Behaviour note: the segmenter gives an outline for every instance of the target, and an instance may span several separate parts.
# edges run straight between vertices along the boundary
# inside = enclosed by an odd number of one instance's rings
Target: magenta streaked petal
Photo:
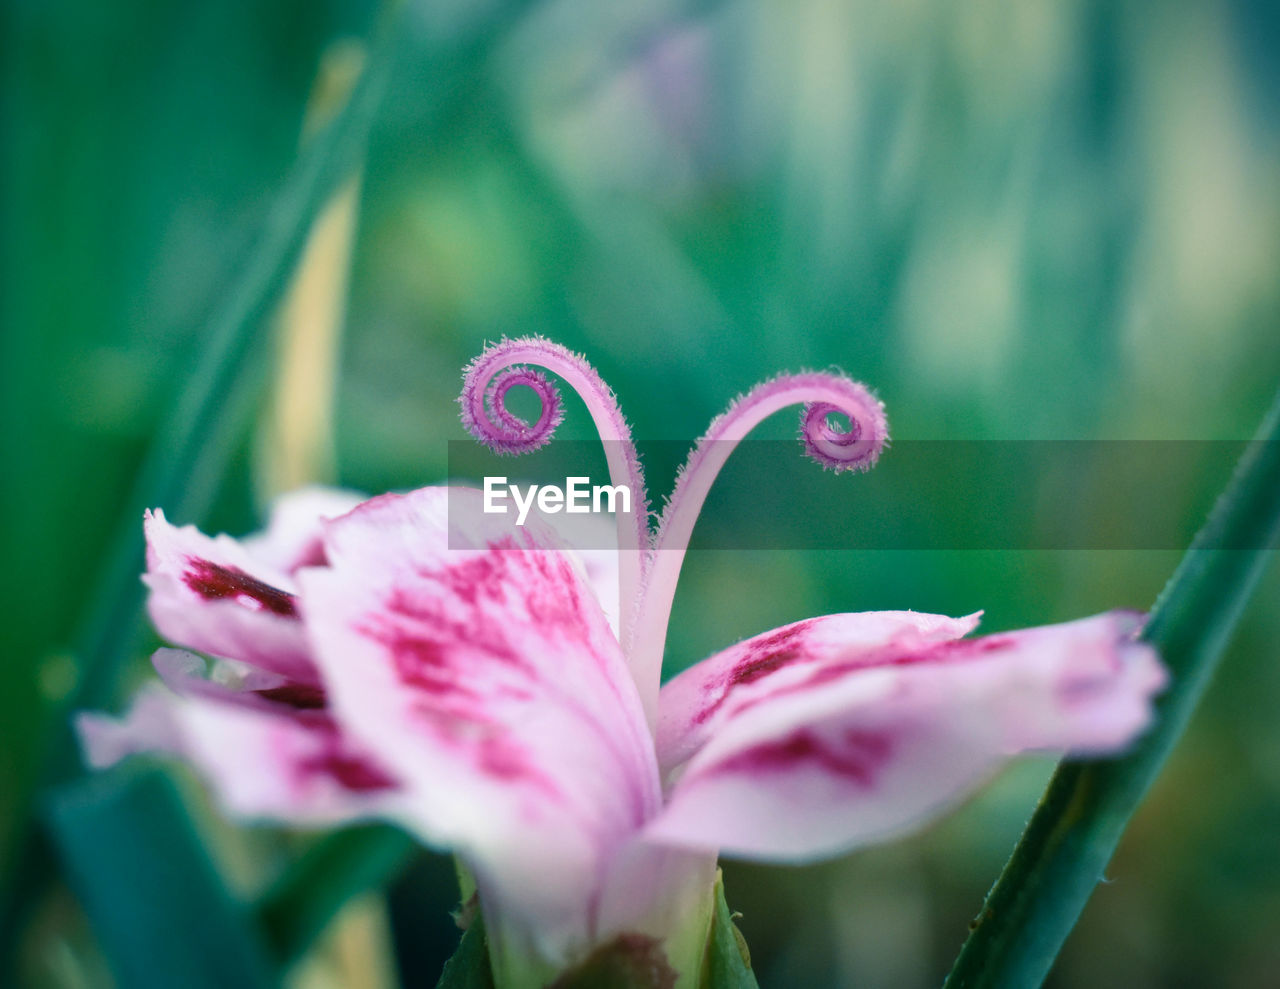
[[[781,682],[792,682],[837,661],[844,664],[876,662],[889,647],[913,655],[931,644],[961,638],[977,627],[980,613],[959,619],[925,613],[888,611],[830,615],[796,622],[747,639],[699,663],[668,682],[661,690],[657,743],[661,771],[665,777],[691,758],[739,707],[765,697]]]
[[[845,656],[836,651],[815,662],[796,658],[735,689],[713,714],[714,733],[678,768],[666,811],[647,831],[651,839],[764,859],[809,861],[916,827],[967,793],[1009,757],[1024,751],[1107,753],[1123,748],[1150,723],[1152,698],[1166,680],[1154,651],[1133,639],[1138,620],[1129,613],[1110,613],[1079,621],[971,639],[902,640],[868,651],[862,644]],[[685,708],[694,714],[718,703],[714,679],[698,681],[696,667],[689,682],[699,684],[705,704]]]
[[[617,641],[569,554],[548,550],[504,517],[457,511],[451,521],[448,490],[430,487],[407,495],[376,498],[326,528],[329,567],[300,572],[306,619],[337,719],[411,786],[416,829],[429,841],[456,848],[480,880],[487,916],[505,916],[503,937],[534,939],[529,949],[552,956],[586,937],[591,899],[610,849],[628,838],[657,810],[660,799],[652,743]],[[471,549],[448,548],[448,526],[454,523],[453,546],[465,545],[458,522],[471,526]]]
[[[362,817],[391,815],[401,802],[395,777],[377,760],[350,743],[333,723],[322,717],[283,717],[240,707],[192,702],[183,715],[187,757],[210,779],[223,804],[234,816],[265,817],[297,823],[331,823]]]
[[[608,548],[613,541],[613,523],[607,516],[587,515],[544,515],[539,518],[551,531],[556,542],[571,549],[584,579],[603,611],[615,636],[621,639],[620,630],[619,600],[621,577],[621,554],[614,548]]]
[[[191,526],[173,527],[159,510],[145,516],[148,570],[143,579],[150,589],[148,609],[157,630],[166,638],[182,646],[221,657],[237,660],[300,682],[318,682],[302,625],[292,576],[252,556],[245,546],[226,536],[209,538]]]
[[[328,824],[371,816],[394,816],[401,801],[396,780],[374,759],[351,744],[331,720],[315,712],[298,717],[205,698],[179,697],[156,685],[142,689],[126,715],[119,719],[97,714],[80,714],[76,720],[87,764],[101,769],[135,753],[178,756],[191,763],[208,781],[222,806],[234,816],[273,819],[296,824]]]

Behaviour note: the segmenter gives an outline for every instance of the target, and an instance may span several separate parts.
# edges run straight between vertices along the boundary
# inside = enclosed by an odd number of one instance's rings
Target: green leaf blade
[[[279,974],[246,918],[247,908],[226,888],[185,815],[182,800],[169,777],[157,769],[132,767],[68,784],[51,794],[47,812],[51,834],[68,880],[84,908],[120,984],[135,989],[164,989],[180,985],[188,989],[216,989],[230,985],[252,989],[278,985]]]
[[[1043,982],[1094,889],[1101,879],[1129,820],[1185,728],[1252,593],[1267,566],[1280,533],[1280,400],[1280,394],[1216,507],[1156,603],[1142,637],[1157,649],[1171,675],[1171,684],[1156,702],[1156,720],[1151,730],[1124,756],[1111,760],[1064,762],[1056,771],[1021,839],[990,893],[946,981],[946,989],[1038,986]]]

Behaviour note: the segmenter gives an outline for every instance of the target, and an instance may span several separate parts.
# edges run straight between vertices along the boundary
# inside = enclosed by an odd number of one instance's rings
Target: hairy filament
[[[612,391],[583,357],[539,336],[503,340],[488,347],[464,369],[464,383],[460,399],[462,424],[474,438],[500,454],[518,454],[535,450],[547,443],[564,416],[558,388],[542,373],[522,365],[536,365],[557,374],[577,392],[587,406],[603,444],[612,485],[626,485],[631,491],[631,514],[617,513],[620,578],[619,623],[624,651],[628,647],[639,606],[639,590],[649,542],[647,495],[642,470],[629,429]],[[536,393],[542,406],[537,421],[530,424],[506,408],[506,395],[516,385],[525,385]]]
[[[831,372],[784,375],[756,386],[715,419],[691,452],[660,519],[654,547],[646,573],[629,660],[646,694],[645,684],[659,685],[665,639],[678,576],[695,524],[712,484],[734,448],[766,417],[786,407],[803,403],[801,435],[807,454],[832,471],[866,470],[874,465],[888,439],[887,423],[882,403],[862,384]],[[828,423],[834,413],[848,417],[848,430],[842,430]]]

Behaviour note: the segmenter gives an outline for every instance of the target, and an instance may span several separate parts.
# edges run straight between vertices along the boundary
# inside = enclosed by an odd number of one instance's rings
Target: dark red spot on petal
[[[230,599],[242,602],[249,601],[255,603],[256,607],[282,616],[296,617],[298,613],[294,596],[248,574],[238,568],[224,566],[196,557],[189,557],[183,578],[188,587],[205,599]]]
[[[304,776],[325,776],[331,778],[344,788],[356,792],[369,792],[396,788],[397,782],[367,757],[351,752],[344,741],[337,726],[325,716],[312,723],[320,741],[320,748],[314,755],[298,763],[297,770]]]
[[[892,753],[892,741],[887,735],[856,729],[847,730],[837,739],[827,739],[808,729],[800,729],[783,738],[751,747],[727,759],[716,768],[718,772],[741,773],[772,773],[789,771],[806,766],[818,768],[865,787],[872,786],[880,769]]]
[[[288,683],[280,686],[254,691],[257,696],[263,699],[299,710],[316,710],[326,708],[327,700],[324,690],[318,686],[299,683]]]
[[[390,789],[396,786],[395,781],[370,762],[364,759],[336,752],[323,755],[304,764],[303,770],[330,776],[346,789],[356,792],[367,792]]]
[[[1017,641],[1015,635],[1000,634],[974,639],[961,639],[908,648],[892,645],[865,653],[859,653],[847,659],[815,665],[804,679],[778,688],[770,694],[742,701],[738,714],[774,698],[792,695],[833,683],[853,674],[877,668],[912,666],[924,663],[951,663],[975,660],[1016,647]],[[755,674],[753,668],[750,679],[734,681],[732,675],[717,697],[694,717],[695,723],[702,723],[714,714],[728,699],[738,684],[758,679],[766,673]],[[773,665],[766,660],[757,661],[770,672],[797,658],[792,656]]]
[[[722,680],[715,685],[716,694],[713,699],[694,716],[694,723],[703,723],[718,711],[737,687],[755,682],[803,657],[806,653],[803,647],[804,635],[816,620],[810,619],[783,628],[744,643],[742,647],[743,656]]]

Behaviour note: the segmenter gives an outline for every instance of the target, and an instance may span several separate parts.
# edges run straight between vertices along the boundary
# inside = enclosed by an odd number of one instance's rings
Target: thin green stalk
[[[988,895],[974,927],[946,981],[947,988],[1040,986],[1096,885],[1100,881],[1127,824],[1184,729],[1217,664],[1223,650],[1271,556],[1280,532],[1280,393],[1254,442],[1250,445],[1227,488],[1153,608],[1142,637],[1158,650],[1173,679],[1158,702],[1155,725],[1128,754],[1119,759],[1065,762],[1058,768],[1008,863]]]

